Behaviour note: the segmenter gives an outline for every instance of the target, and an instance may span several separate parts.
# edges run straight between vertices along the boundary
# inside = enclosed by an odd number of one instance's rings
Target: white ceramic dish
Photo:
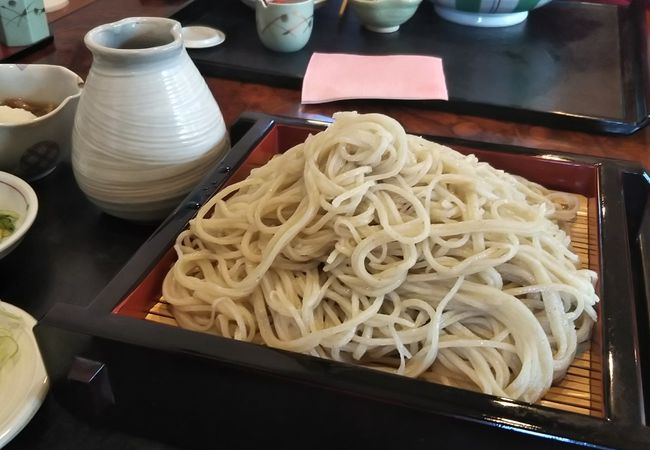
[[[52,111],[33,120],[20,124],[0,123],[0,170],[9,172],[30,180],[38,179],[52,172],[64,154],[69,153],[73,121],[79,97],[82,90],[83,80],[73,72],[63,66],[39,64],[18,65],[14,64],[0,64],[0,102],[10,99],[20,98],[30,103],[49,104],[56,105]]]
[[[0,449],[4,446],[19,433],[37,412],[45,398],[49,387],[49,380],[32,329],[37,321],[23,310],[7,303],[0,302],[0,307],[4,309],[11,314],[21,317],[24,323],[23,328],[18,332],[17,341],[19,348],[19,353],[6,366],[0,369],[0,422]]]
[[[69,0],[44,0],[44,6],[47,13],[51,13],[52,12],[57,11],[66,7],[69,5]]]
[[[36,217],[38,209],[38,200],[36,195],[31,186],[21,179],[11,174],[4,172],[0,172],[0,210],[8,210],[16,212],[19,216],[16,225],[15,231],[10,235],[0,241],[0,260],[16,248],[27,232],[33,223]]]
[[[223,31],[212,27],[204,26],[188,26],[182,28],[183,43],[186,48],[191,48],[193,49],[213,47],[221,44],[225,41],[226,37]]]

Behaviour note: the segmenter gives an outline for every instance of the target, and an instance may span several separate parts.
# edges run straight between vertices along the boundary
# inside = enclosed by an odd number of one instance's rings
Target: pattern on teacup
[[[282,35],[297,34],[300,30],[303,33],[307,32],[312,29],[313,19],[313,15],[306,17],[301,12],[292,12],[291,15],[297,17],[297,22],[290,22],[290,14],[282,14],[272,20],[262,29],[262,33],[266,32],[273,26],[281,27]]]

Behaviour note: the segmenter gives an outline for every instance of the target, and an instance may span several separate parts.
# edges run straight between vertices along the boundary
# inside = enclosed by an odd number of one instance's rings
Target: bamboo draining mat
[[[538,404],[566,411],[597,417],[604,417],[602,376],[601,345],[599,335],[599,323],[594,325],[592,341],[579,350],[564,379],[558,384],[553,386]],[[599,262],[598,233],[595,200],[589,201],[586,197],[580,196],[580,207],[576,219],[570,229],[573,250],[579,255],[581,268],[589,268],[600,274]]]
[[[556,385],[552,386],[550,390],[538,404],[556,409],[600,418],[604,417],[604,413],[602,397],[602,370],[600,344],[596,325],[594,329],[594,338],[580,348],[576,357],[563,380]],[[590,268],[600,273],[598,265],[598,253],[596,207],[595,202],[590,203],[586,197],[580,196],[580,208],[576,219],[572,225],[570,231],[574,251],[579,255],[582,268]],[[174,326],[178,326],[176,322],[163,301],[159,301],[149,311],[144,319]]]

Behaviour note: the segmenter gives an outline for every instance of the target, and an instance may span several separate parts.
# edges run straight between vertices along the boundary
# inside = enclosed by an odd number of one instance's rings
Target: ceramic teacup
[[[313,16],[314,4],[313,0],[258,0],[256,7],[256,23],[258,35],[263,44],[269,49],[280,52],[292,52],[300,50],[308,43],[313,27]]]

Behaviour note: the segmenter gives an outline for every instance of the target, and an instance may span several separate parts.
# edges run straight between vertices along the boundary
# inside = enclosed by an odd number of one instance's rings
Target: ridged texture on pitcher
[[[87,34],[85,42],[93,53],[94,59],[78,108],[73,133],[72,163],[76,180],[88,198],[108,213],[129,219],[146,220],[163,218],[187,194],[229,145],[225,124],[216,101],[183,47],[178,21],[159,18],[132,18],[96,28]]]

